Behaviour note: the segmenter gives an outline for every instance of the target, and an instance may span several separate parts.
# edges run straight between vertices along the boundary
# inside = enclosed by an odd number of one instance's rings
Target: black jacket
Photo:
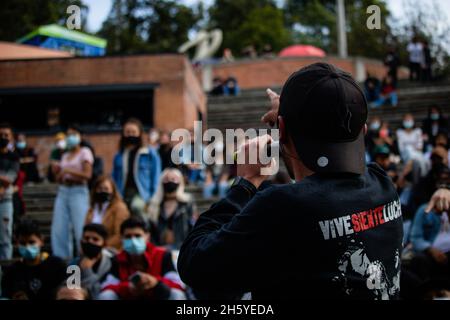
[[[29,266],[20,261],[15,263],[5,270],[2,281],[2,295],[11,299],[19,292],[25,293],[29,300],[54,300],[57,288],[61,285],[63,285],[63,281],[67,278],[66,267],[66,263],[58,257],[50,256],[39,264],[34,266]]]
[[[239,295],[245,292],[252,292],[253,299],[296,299],[300,298],[319,299],[345,298],[362,299],[395,299],[399,297],[400,256],[403,235],[400,203],[394,186],[385,172],[376,165],[369,165],[364,175],[313,175],[296,184],[269,187],[258,192],[249,190],[239,185],[231,188],[226,197],[202,214],[181,248],[178,263],[178,270],[183,281],[198,291],[211,292],[211,296]]]

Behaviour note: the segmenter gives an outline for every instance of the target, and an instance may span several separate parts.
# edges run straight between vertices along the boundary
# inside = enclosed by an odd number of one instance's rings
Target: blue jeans
[[[2,200],[0,203],[0,260],[7,259],[11,259],[13,250],[12,241],[13,214],[13,205],[12,200]]]
[[[393,107],[396,107],[398,104],[398,96],[396,92],[391,92],[391,93],[385,96],[381,96],[377,101],[373,102],[372,106],[375,108],[381,107],[381,106],[385,104],[389,101]]]
[[[80,243],[82,235],[82,231],[87,213],[89,208],[89,192],[87,186],[74,186],[70,187],[64,186],[60,186],[55,200],[51,232],[51,243],[53,254],[54,255],[64,259],[72,258],[73,254],[73,234],[75,236],[78,254],[80,251]]]

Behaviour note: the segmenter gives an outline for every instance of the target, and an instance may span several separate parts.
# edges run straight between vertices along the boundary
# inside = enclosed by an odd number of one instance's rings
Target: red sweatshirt
[[[172,262],[172,257],[171,252],[162,247],[158,247],[150,243],[147,243],[147,248],[143,255],[144,255],[146,263],[146,268],[143,272],[147,273],[157,278],[159,282],[157,286],[151,290],[148,291],[148,299],[166,299],[170,293],[170,289],[173,288],[183,290],[183,286],[180,280],[179,282],[164,277],[171,272],[176,272]],[[118,269],[114,275],[116,277],[120,280],[119,284],[105,286],[104,290],[112,290],[118,295],[120,299],[133,299],[132,295],[130,291],[130,284],[129,279],[132,274],[139,271],[132,266],[130,255],[125,251],[123,250],[117,255]]]

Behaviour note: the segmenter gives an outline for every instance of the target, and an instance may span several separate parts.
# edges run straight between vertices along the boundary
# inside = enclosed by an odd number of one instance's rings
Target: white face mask
[[[157,142],[159,138],[159,134],[157,132],[154,132],[150,133],[149,137],[151,142]]]
[[[57,148],[62,150],[65,149],[66,149],[66,141],[64,140],[60,140],[56,142],[56,146]]]
[[[403,123],[404,128],[408,129],[412,129],[414,126],[414,121],[412,120],[404,120]]]
[[[370,129],[375,131],[380,129],[381,125],[379,122],[372,122],[370,126]]]

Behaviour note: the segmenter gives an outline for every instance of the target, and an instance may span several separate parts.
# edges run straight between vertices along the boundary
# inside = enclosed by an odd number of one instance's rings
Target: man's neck
[[[296,182],[300,182],[301,181],[307,177],[312,175],[315,173],[314,172],[307,168],[302,162],[298,160],[292,159],[293,163],[293,171]]]

